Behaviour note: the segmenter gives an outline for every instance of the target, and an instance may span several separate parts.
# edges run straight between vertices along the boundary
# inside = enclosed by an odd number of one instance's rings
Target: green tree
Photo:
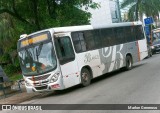
[[[148,17],[151,16],[156,17],[154,16],[158,16],[160,9],[160,0],[123,0],[122,5],[121,3],[121,8],[130,7],[129,9],[128,16],[129,14],[129,18],[131,21],[135,20],[137,21],[140,14],[141,17],[143,13],[144,14]]]
[[[8,64],[10,68],[4,68],[9,70],[6,70],[7,74],[14,73],[12,72],[16,72],[20,69],[19,67],[19,63],[17,59],[16,44],[18,37],[17,38],[17,34],[16,30],[17,31],[16,27],[14,23],[14,19],[8,14],[6,13],[4,13],[0,15],[0,47],[2,51],[3,49],[3,54],[0,55],[0,63],[6,63]],[[11,73],[8,73],[9,72]]]
[[[71,25],[88,24],[89,22],[89,18],[92,16],[88,12],[80,10],[79,8],[83,6],[88,7],[96,8],[98,5],[95,3],[91,2],[91,0],[61,0],[60,4],[56,3],[57,0],[1,0],[0,3],[0,14],[6,13],[17,19],[17,20],[22,22],[25,24],[26,24],[32,28],[30,31],[43,29],[49,27],[58,26]]]
[[[17,40],[16,36],[15,38],[16,34],[16,28],[14,24],[11,16],[6,13],[5,13],[1,15],[0,16],[0,21],[1,19],[0,24],[0,46],[2,50],[3,48],[3,52],[7,54],[7,53],[9,54],[12,50],[10,49],[15,49],[16,47],[15,43]]]
[[[19,37],[20,34],[29,33],[39,30],[48,28],[53,27],[67,26],[76,25],[89,24],[89,20],[91,16],[91,14],[86,11],[79,10],[83,7],[87,7],[96,8],[100,5],[89,0],[59,0],[61,2],[57,2],[58,0],[0,0],[0,51],[3,50],[3,55],[0,56],[0,63],[3,62],[10,64],[6,67],[6,71],[10,73],[15,71],[13,70],[17,70],[19,65],[17,55],[16,49],[17,41]]]

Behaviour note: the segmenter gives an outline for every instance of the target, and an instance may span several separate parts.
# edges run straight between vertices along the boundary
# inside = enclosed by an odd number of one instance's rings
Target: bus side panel
[[[118,45],[108,47],[104,48],[103,48],[99,51],[101,63],[102,64],[106,67],[103,69],[103,74],[109,72],[113,71],[125,66],[125,59],[126,45],[122,44]]]
[[[106,72],[111,72],[120,68],[126,66],[126,56],[128,53],[132,55],[133,60],[133,64],[134,62],[138,62],[139,57],[138,55],[139,49],[136,41],[134,42],[132,42],[118,45],[107,47],[101,49],[95,50],[90,51],[77,54],[77,59],[79,70],[80,72],[81,70],[81,68],[85,66],[90,66],[92,70],[93,74],[93,78],[94,78],[103,74],[108,73]]]
[[[84,53],[79,53],[75,56],[77,56],[77,61],[79,69],[80,72],[82,68],[86,66],[89,66],[91,68],[93,76],[93,78],[103,74],[102,72],[104,68],[103,64],[102,66],[101,64],[98,50],[91,50],[93,51],[82,52]]]
[[[126,55],[129,54],[133,55],[132,56],[133,63],[140,61],[139,60],[139,49],[136,41],[134,42],[130,42],[126,44],[127,46],[127,50]]]
[[[65,88],[66,88],[76,85],[80,83],[80,80],[78,68],[76,58],[75,60],[62,65],[60,65],[61,70],[63,78],[63,83]]]
[[[90,66],[92,70],[93,74],[93,78],[94,78],[101,75],[106,73],[109,72],[113,71],[125,66],[125,56],[127,45],[121,44],[119,45],[117,45],[109,47],[101,48],[103,49],[94,50],[82,53],[77,54],[77,60],[79,68],[80,71],[83,66]]]

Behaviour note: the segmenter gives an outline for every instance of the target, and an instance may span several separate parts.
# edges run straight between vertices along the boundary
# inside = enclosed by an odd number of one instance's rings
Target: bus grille
[[[43,86],[39,87],[35,87],[36,90],[42,90],[47,89],[47,86]]]
[[[33,86],[38,86],[47,85],[49,82],[49,80],[45,80],[45,81],[40,82],[36,82],[32,83],[35,85]]]

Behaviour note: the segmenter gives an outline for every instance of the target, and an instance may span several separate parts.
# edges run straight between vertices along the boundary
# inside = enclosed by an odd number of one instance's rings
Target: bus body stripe
[[[140,49],[138,41],[137,42],[138,55],[138,61],[140,61]]]

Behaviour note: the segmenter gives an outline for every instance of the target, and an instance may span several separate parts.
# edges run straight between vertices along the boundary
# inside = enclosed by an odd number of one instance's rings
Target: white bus
[[[147,48],[146,40],[141,22],[128,22],[126,23],[116,23],[104,25],[91,26],[91,25],[52,28],[34,33],[29,35],[22,35],[18,42],[18,53],[22,71],[26,86],[27,92],[37,92],[57,90],[62,90],[78,84],[85,86],[90,85],[91,79],[124,67],[128,70],[132,69],[132,64],[139,61],[143,59],[148,55]]]

